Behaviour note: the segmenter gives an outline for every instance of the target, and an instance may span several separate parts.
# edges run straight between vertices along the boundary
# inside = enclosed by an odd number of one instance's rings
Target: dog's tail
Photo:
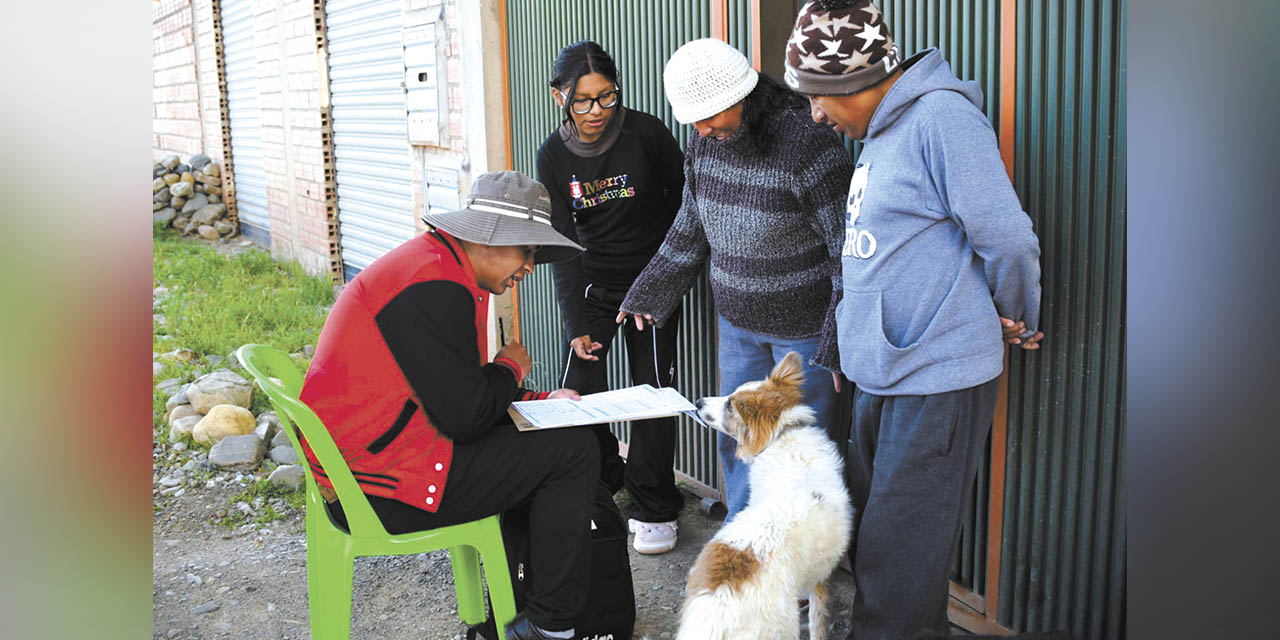
[[[682,605],[680,623],[675,640],[730,640],[729,631],[737,626],[737,613],[730,603],[738,600],[721,593],[721,588],[713,591],[702,591],[688,597]]]

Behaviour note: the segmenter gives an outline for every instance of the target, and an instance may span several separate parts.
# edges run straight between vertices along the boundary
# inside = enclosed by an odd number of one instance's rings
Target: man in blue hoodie
[[[787,47],[785,79],[790,88],[809,97],[813,119],[863,143],[848,194],[842,253],[843,296],[837,314],[838,370],[856,385],[846,471],[856,512],[852,554],[856,590],[850,633],[851,639],[944,637],[948,634],[947,603],[951,557],[992,422],[1005,342],[1036,350],[1043,334],[1037,331],[1040,301],[1039,242],[1005,172],[992,127],[981,109],[982,93],[976,83],[959,81],[936,49],[927,49],[902,62],[879,9],[869,0],[813,0],[802,7]]]

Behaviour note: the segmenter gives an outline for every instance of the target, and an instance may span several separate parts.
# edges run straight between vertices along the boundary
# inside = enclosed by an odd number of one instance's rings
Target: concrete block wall
[[[153,3],[153,155],[155,161],[171,153],[177,153],[184,161],[192,155],[203,151],[204,131],[199,97],[196,35],[194,29],[194,14],[191,0],[162,0]]]

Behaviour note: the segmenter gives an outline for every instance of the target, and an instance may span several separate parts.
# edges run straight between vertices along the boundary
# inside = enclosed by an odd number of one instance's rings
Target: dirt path
[[[218,509],[226,509],[228,499],[240,491],[237,486],[191,487],[181,496],[156,496],[153,529],[154,638],[309,639],[304,526],[300,513],[266,525],[249,525],[230,530],[216,525]],[[352,631],[352,639],[423,640],[462,638],[465,628],[457,618],[448,554],[441,552],[413,556],[356,560]],[[686,506],[680,517],[680,541],[675,550],[660,556],[642,556],[632,551],[631,560],[637,607],[636,638],[646,635],[655,640],[674,637],[684,579],[698,552],[721,524],[696,510],[697,498],[686,493]]]

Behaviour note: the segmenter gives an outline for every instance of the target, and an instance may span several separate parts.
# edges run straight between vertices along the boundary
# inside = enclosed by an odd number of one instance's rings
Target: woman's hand
[[[629,314],[624,311],[620,311],[616,317],[615,322],[620,324],[623,323],[628,315],[632,316],[638,330],[643,331],[645,326],[646,320],[651,327],[654,323],[652,314]]]
[[[597,360],[600,358],[591,353],[603,347],[601,343],[592,341],[590,335],[582,335],[571,340],[570,345],[577,357],[584,360]]]
[[[581,398],[580,394],[575,390],[567,388],[562,388],[554,391],[549,394],[548,399],[561,399],[580,400]]]

